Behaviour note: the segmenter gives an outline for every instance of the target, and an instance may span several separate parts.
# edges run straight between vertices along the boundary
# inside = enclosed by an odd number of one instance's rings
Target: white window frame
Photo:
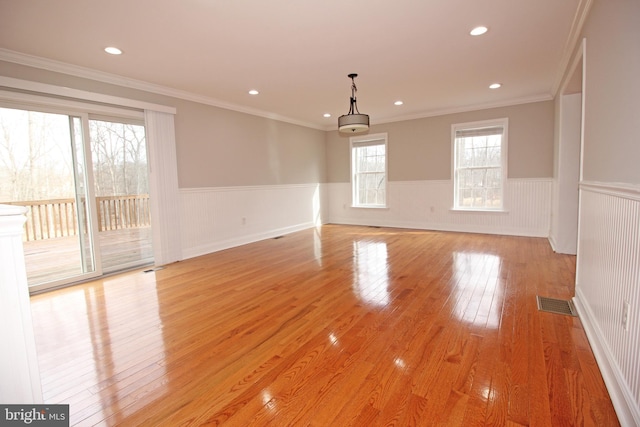
[[[351,206],[357,208],[386,208],[388,203],[388,137],[387,133],[380,133],[361,136],[350,137],[350,154],[351,176],[352,203]],[[384,189],[385,195],[385,204],[362,204],[358,202],[357,173],[355,150],[356,148],[366,146],[372,146],[375,145],[384,145],[385,153]]]
[[[453,205],[452,210],[461,211],[506,212],[506,201],[505,201],[507,177],[508,173],[507,169],[508,159],[508,118],[499,118],[490,120],[453,124],[451,134],[452,160],[452,165],[451,169],[452,173],[453,199]],[[458,203],[458,194],[459,190],[458,183],[458,170],[457,166],[458,150],[456,142],[456,133],[460,131],[487,128],[493,127],[503,127],[503,133],[501,143],[501,198],[501,206],[493,207],[472,207],[460,206]]]

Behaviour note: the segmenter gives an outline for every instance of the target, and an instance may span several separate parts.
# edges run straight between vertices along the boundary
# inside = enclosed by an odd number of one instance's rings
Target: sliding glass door
[[[87,195],[89,184],[86,168],[86,155],[81,117],[64,114],[16,109],[0,108],[0,202],[29,207],[23,238],[28,281],[31,286],[47,282],[55,284],[73,278],[79,280],[97,275],[96,254],[91,232],[92,224]]]
[[[23,238],[28,283],[32,290],[46,289],[153,262],[152,254],[146,145],[143,124],[114,119],[93,118],[85,113],[63,113],[43,108],[0,108],[0,203],[20,205],[29,207]]]
[[[111,119],[90,119],[89,123],[98,227],[98,241],[101,251],[102,265],[104,272],[112,272],[153,262],[150,216],[148,167],[144,125],[140,123]]]

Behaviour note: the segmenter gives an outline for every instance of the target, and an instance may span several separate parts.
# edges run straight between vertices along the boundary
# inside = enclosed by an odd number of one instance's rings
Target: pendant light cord
[[[354,77],[351,77],[352,81],[352,95],[350,99],[350,107],[348,115],[349,114],[353,114],[355,113],[360,114],[357,107],[357,103],[355,94],[357,91],[357,86],[356,88]]]

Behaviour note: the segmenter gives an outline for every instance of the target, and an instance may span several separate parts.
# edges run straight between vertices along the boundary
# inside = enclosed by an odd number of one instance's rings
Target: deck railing
[[[79,230],[79,224],[75,199],[59,199],[13,202],[5,204],[19,205],[28,207],[27,220],[24,226],[23,241],[30,241],[77,235]],[[98,226],[98,231],[103,231],[150,226],[149,194],[143,194],[133,195],[101,197],[96,198]],[[86,232],[86,220],[83,220],[81,225]],[[86,203],[83,198],[81,204]],[[86,208],[81,211],[86,213]]]

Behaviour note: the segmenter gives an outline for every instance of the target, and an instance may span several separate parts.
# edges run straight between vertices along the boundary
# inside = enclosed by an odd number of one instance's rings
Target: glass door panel
[[[85,162],[82,126],[81,118],[67,115],[7,108],[0,108],[0,203],[28,206],[29,210],[23,236],[28,286],[47,287],[95,276],[101,273],[96,267],[94,250],[90,236],[89,208],[85,194],[88,184],[84,166]]]
[[[96,200],[98,231],[98,243],[100,247],[103,272],[111,272],[153,263],[153,253],[151,233],[147,152],[144,125],[108,119],[102,120],[90,119],[89,123],[94,185]]]

